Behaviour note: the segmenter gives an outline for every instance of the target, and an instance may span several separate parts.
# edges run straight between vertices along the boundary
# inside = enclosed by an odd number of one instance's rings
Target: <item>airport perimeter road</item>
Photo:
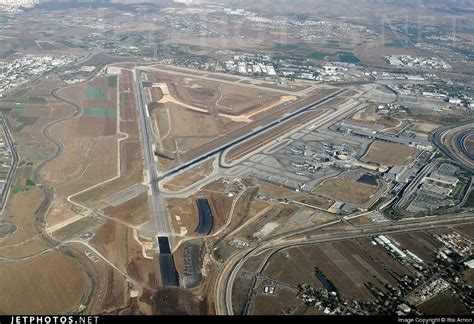
[[[278,250],[291,247],[312,244],[335,241],[358,238],[368,237],[374,235],[382,235],[414,231],[419,230],[474,223],[474,214],[470,212],[452,215],[427,217],[423,218],[404,219],[395,223],[381,224],[373,224],[348,230],[338,231],[327,233],[310,235],[301,233],[300,235],[283,235],[280,237],[264,243],[259,246],[245,250],[231,257],[226,263],[219,274],[215,288],[215,302],[217,315],[234,315],[232,297],[233,285],[238,273],[249,258],[274,250]],[[262,263],[263,264],[268,261],[268,255]]]
[[[474,130],[470,130],[464,132],[456,138],[456,145],[460,152],[466,156],[470,161],[474,161],[474,153],[470,152],[467,147],[466,144],[467,140],[471,137],[474,137]]]
[[[170,222],[169,213],[165,205],[160,192],[159,183],[159,178],[154,156],[153,146],[155,142],[152,130],[151,123],[144,100],[141,78],[141,71],[137,68],[134,73],[136,88],[135,92],[136,96],[137,107],[139,115],[140,138],[143,152],[145,170],[147,170],[150,187],[149,201],[150,217],[150,221],[142,225],[140,229],[144,234],[150,233],[153,237],[162,236],[170,237],[173,234],[171,229]]]

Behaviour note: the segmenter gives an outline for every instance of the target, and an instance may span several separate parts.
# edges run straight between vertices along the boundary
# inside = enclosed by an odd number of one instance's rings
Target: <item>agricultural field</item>
[[[422,304],[417,306],[419,310],[428,315],[454,315],[452,314],[461,315],[469,315],[471,314],[467,308],[450,292],[444,292],[430,299]]]
[[[55,186],[55,195],[46,217],[46,231],[56,239],[67,240],[94,228],[99,228],[90,242],[103,252],[104,244],[117,247],[104,254],[144,285],[155,288],[153,260],[143,260],[142,248],[135,240],[131,230],[109,221],[100,226],[100,219],[87,217],[83,208],[70,203],[66,198],[71,196],[72,200],[94,204],[99,207],[106,207],[103,214],[135,227],[148,219],[147,193],[116,207],[108,207],[100,202],[102,198],[143,180],[142,169],[136,167],[142,163],[132,79],[130,74],[125,73],[119,76],[107,76],[96,78],[87,83],[64,87],[56,92],[57,98],[50,95],[51,88],[59,88],[59,81],[55,79],[45,81],[27,91],[19,93],[0,106],[13,126],[15,140],[19,143],[20,164],[15,181],[13,194],[9,203],[10,219],[17,227],[16,231],[10,234],[0,243],[0,253],[6,257],[24,257],[38,253],[50,247],[37,232],[35,224],[35,213],[44,197],[36,182]],[[30,290],[32,300],[13,296],[10,301],[1,302],[3,307],[0,312],[9,313],[48,313],[77,312],[83,298],[96,288],[89,307],[94,313],[115,312],[117,308],[126,308],[130,299],[128,285],[122,274],[102,261],[93,262],[85,256],[86,248],[82,245],[73,248],[75,259],[55,252],[23,262],[21,266],[5,264],[0,270],[4,278],[12,278],[5,285],[24,283],[25,287],[2,287],[5,291],[10,290],[17,292]],[[121,177],[115,180],[75,196],[80,191],[117,176],[117,157],[120,152],[122,158],[120,165]],[[63,145],[55,156],[55,145],[43,136],[43,132]],[[20,278],[26,277],[36,281],[35,289],[30,289],[33,284]],[[56,264],[57,271],[48,268],[46,264]],[[116,140],[129,136],[118,146]],[[116,105],[120,95],[120,111]],[[50,157],[47,164],[40,163]],[[69,102],[77,103],[77,107],[72,106]],[[117,123],[119,110],[121,121]],[[35,274],[31,274],[31,269],[36,269]],[[45,270],[37,271],[38,267]]]
[[[265,314],[272,311],[280,311],[305,312],[309,310],[300,306],[297,299],[297,288],[299,284],[309,284],[318,289],[322,289],[325,285],[315,274],[317,268],[335,288],[342,298],[355,299],[359,301],[373,301],[375,298],[368,287],[372,285],[381,291],[386,292],[388,287],[397,287],[397,283],[392,274],[413,276],[417,271],[407,264],[403,265],[379,246],[374,246],[367,237],[353,240],[345,240],[286,248],[282,249],[271,255],[268,263],[264,263],[265,256],[261,255],[250,259],[244,264],[243,269],[237,277],[234,288],[235,310],[239,310],[255,273],[260,272],[261,279],[257,281],[255,294],[252,298],[251,309],[253,314]],[[419,239],[424,244],[415,251],[420,254],[421,249],[427,255],[433,252],[434,246],[423,245],[430,239],[424,238],[424,232],[415,232],[391,238],[403,242],[402,246],[412,251]],[[277,292],[273,295],[264,294],[262,284],[268,285],[275,285]]]
[[[366,155],[360,160],[367,163],[372,163],[377,164],[383,166],[391,166],[395,165],[400,166],[406,165],[417,153],[419,151],[415,148],[400,144],[381,141],[374,141]]]
[[[84,86],[74,86],[63,89],[58,94],[73,102],[80,102],[82,114],[57,125],[52,129],[55,136],[59,137],[65,146],[64,153],[46,166],[43,177],[48,181],[55,182],[63,181],[66,178],[71,179],[78,176],[82,176],[82,173],[93,158],[96,147],[102,145],[110,147],[110,139],[107,143],[108,138],[112,137],[112,143],[117,131],[115,113],[117,108],[116,95],[116,88],[108,87],[107,77],[93,80],[90,85]],[[98,154],[107,156],[98,157],[107,160],[112,160],[116,153],[112,150],[101,150]],[[102,180],[110,178],[110,174],[105,173]],[[115,170],[109,166],[105,171],[109,170],[113,173]],[[101,182],[101,179],[93,178],[93,181]],[[102,96],[96,95],[100,92]],[[114,112],[112,115],[108,111]],[[91,93],[96,94],[94,97]]]

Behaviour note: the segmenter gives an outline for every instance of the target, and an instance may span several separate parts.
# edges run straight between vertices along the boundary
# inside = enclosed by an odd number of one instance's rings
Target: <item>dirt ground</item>
[[[414,124],[414,128],[423,132],[429,133],[438,128],[442,126],[441,125],[433,123],[427,122],[415,122]]]
[[[474,225],[462,225],[464,226],[456,227],[456,230],[466,235],[472,239],[474,239]]]
[[[196,182],[201,180],[205,178],[212,173],[213,169],[213,160],[210,160],[189,169],[184,172],[179,174],[171,179],[166,181],[163,185],[164,189],[175,191],[183,189],[191,185]]]
[[[208,297],[202,296],[195,296],[191,291],[180,288],[174,288],[170,287],[161,289],[154,294],[153,298],[155,302],[155,305],[153,309],[153,314],[158,315],[205,315],[208,313],[206,299]]]
[[[295,288],[300,283],[307,283],[312,285],[316,288],[322,288],[322,284],[314,274],[316,266],[336,287],[342,296],[356,298],[363,300],[373,300],[373,296],[363,284],[371,282],[384,292],[384,283],[396,286],[396,283],[388,272],[393,270],[398,273],[411,273],[399,263],[395,266],[395,261],[380,248],[374,252],[379,261],[375,262],[364,251],[366,245],[372,245],[367,239],[361,239],[356,241],[348,240],[287,249],[281,251],[275,254],[264,271],[265,276],[287,284]],[[364,242],[363,246],[359,246],[359,241]]]
[[[277,138],[290,131],[307,123],[318,116],[319,116],[325,112],[324,110],[318,110],[317,111],[307,112],[303,113],[297,118],[291,121],[287,122],[257,136],[236,146],[229,150],[225,157],[227,163],[231,163],[236,161],[254,151],[265,146]]]
[[[288,308],[293,308],[304,303],[297,295],[297,290],[286,287],[280,287],[275,295],[267,295],[262,293],[264,288],[264,282],[262,281],[258,288],[258,292],[254,299],[252,304],[251,315],[283,315],[287,314]]]
[[[317,187],[315,189],[313,192],[330,198],[339,201],[360,205],[362,205],[370,201],[371,197],[381,188],[381,185],[377,186],[373,186],[350,180],[346,179],[338,178],[333,178],[325,181]]]
[[[84,276],[77,264],[72,258],[66,256],[59,252],[53,252],[44,256],[25,262],[2,262],[0,269],[0,275],[2,279],[0,282],[0,290],[7,293],[0,294],[0,313],[5,314],[63,314],[72,311],[77,311],[82,297],[85,291],[85,281]]]
[[[368,152],[361,160],[368,163],[375,163],[384,166],[391,166],[395,165],[402,166],[408,163],[413,156],[419,151],[415,148],[400,144],[380,141],[374,141],[371,146]]]
[[[174,230],[178,233],[184,234],[193,235],[196,228],[199,222],[198,211],[195,201],[191,198],[173,198],[167,200],[167,202]]]
[[[59,195],[66,196],[73,194],[92,186],[98,183],[112,178],[117,175],[117,164],[112,162],[117,158],[117,137],[101,137],[92,144],[91,150],[78,170],[70,180],[57,186],[57,192]]]
[[[454,296],[449,292],[444,292],[417,306],[418,309],[425,314],[430,315],[450,315],[454,314],[461,315],[469,315],[470,313],[468,309]]]
[[[115,207],[111,206],[104,209],[104,213],[109,216],[132,225],[137,226],[144,223],[149,219],[148,210],[148,193],[145,192],[134,198],[126,202]]]
[[[335,90],[324,87],[311,91],[300,97],[288,95],[282,95],[274,91],[241,86],[241,84],[228,84],[218,81],[200,80],[191,75],[185,76],[177,74],[161,72],[162,73],[147,73],[147,80],[152,83],[152,88],[145,89],[145,94],[151,97],[148,108],[155,121],[152,125],[155,133],[161,135],[156,144],[158,149],[166,158],[159,158],[161,171],[163,171],[191,159],[225,143],[232,139],[243,135],[259,126],[267,124],[282,115],[292,111],[328,94]]]
[[[276,93],[273,93],[269,91],[263,91],[258,89],[246,88],[243,89],[241,86],[235,85],[221,84],[219,90],[222,96],[218,102],[216,103],[220,111],[234,115],[239,115],[257,110],[266,106],[269,106],[278,101],[280,96]]]
[[[34,214],[40,204],[43,197],[41,190],[37,189],[30,189],[29,191],[21,192],[13,195],[8,205],[10,212],[12,222],[17,226],[17,230],[8,238],[0,242],[0,249],[3,247],[15,244],[20,244],[26,241],[34,238],[37,234],[36,228],[34,224]],[[34,253],[34,250],[29,252]]]

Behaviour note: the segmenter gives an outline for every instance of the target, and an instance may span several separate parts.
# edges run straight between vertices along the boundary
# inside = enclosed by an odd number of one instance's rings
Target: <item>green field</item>
[[[300,45],[296,44],[294,44],[280,43],[276,45],[277,50],[278,49],[289,50],[294,50],[300,48],[298,47],[302,47]]]
[[[32,187],[36,186],[36,182],[35,184],[34,180],[30,179],[27,179],[26,182],[26,186],[32,186]]]
[[[94,86],[87,86],[86,89],[86,99],[89,100],[107,100],[107,89],[102,87]]]
[[[33,161],[40,160],[44,158],[39,152],[31,150],[28,150],[25,154],[27,160],[29,161]]]
[[[326,45],[327,47],[332,48],[341,48],[341,46],[339,42],[335,40],[329,40]]]
[[[116,110],[115,108],[97,107],[90,107],[84,109],[83,114],[84,116],[88,116],[107,117],[116,117]]]
[[[27,191],[32,188],[36,186],[36,183],[31,179],[27,179],[25,185],[17,184],[12,185],[11,189],[11,193],[14,194],[25,191]]]
[[[115,88],[117,87],[117,76],[109,76],[107,80],[108,84],[108,87]]]
[[[28,99],[26,98],[22,98],[24,99],[20,99],[16,101],[15,105],[18,106],[24,106],[28,103]]]
[[[322,60],[327,56],[331,54],[323,52],[315,51],[317,52],[312,52],[309,56],[310,59]]]
[[[358,64],[360,63],[360,60],[351,52],[338,52],[337,55],[340,61],[345,63]]]
[[[470,208],[474,208],[474,191],[471,191],[471,192],[464,206],[465,207]]]

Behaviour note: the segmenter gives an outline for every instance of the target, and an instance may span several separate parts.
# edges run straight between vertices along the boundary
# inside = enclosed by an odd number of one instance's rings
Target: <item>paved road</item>
[[[233,284],[240,270],[248,259],[270,250],[276,249],[280,250],[286,248],[296,246],[358,238],[374,235],[379,235],[412,231],[433,228],[444,227],[449,225],[472,224],[474,221],[472,213],[454,215],[423,218],[407,219],[396,223],[380,224],[372,224],[362,227],[344,231],[317,235],[307,235],[298,237],[285,235],[278,239],[274,239],[257,247],[251,248],[241,252],[231,257],[226,264],[218,278],[216,285],[216,311],[218,315],[234,315],[232,297]],[[332,224],[330,222],[326,227]]]
[[[144,158],[144,166],[148,173],[148,177],[150,188],[149,204],[150,212],[150,221],[142,225],[140,229],[143,234],[156,238],[160,236],[170,237],[173,234],[170,223],[170,219],[168,210],[165,205],[159,187],[159,177],[155,160],[153,146],[156,140],[153,135],[151,121],[147,113],[147,108],[144,100],[144,96],[141,81],[141,71],[136,68],[134,75],[136,86],[136,92],[135,90],[138,111],[139,113],[140,137]]]
[[[466,128],[470,127],[474,124],[474,120],[470,120],[463,123],[457,125],[451,126],[443,127],[434,132],[431,139],[435,146],[451,159],[458,162],[471,172],[474,172],[474,162],[472,162],[472,157],[467,150],[464,142],[467,137],[463,139],[463,136],[459,136],[456,143],[454,147],[449,143],[445,143],[446,136],[450,131],[456,132],[457,130],[461,130],[466,127]],[[467,133],[472,133],[472,130],[468,130]]]
[[[474,136],[474,130],[469,131],[462,133],[457,139],[457,145],[461,152],[469,158],[474,161],[474,153],[469,151],[466,145],[466,143],[469,138]]]
[[[11,166],[10,166],[3,189],[1,193],[0,210],[0,214],[2,213],[5,205],[8,199],[10,193],[12,182],[14,178],[19,161],[19,156],[17,152],[17,149],[14,143],[14,139],[13,138],[6,122],[2,116],[1,122],[1,126],[3,129],[4,134],[9,147],[10,147],[12,158]]]
[[[169,170],[157,178],[156,181],[160,181],[166,178],[205,160],[205,159],[209,158],[243,142],[250,140],[258,135],[271,130],[277,127],[282,123],[287,122],[298,117],[303,113],[315,108],[342,94],[347,89],[341,89],[310,104],[305,106],[274,121],[247,134],[233,140],[200,156]],[[226,166],[220,164],[221,168]]]
[[[263,86],[256,84],[239,83],[235,81],[231,81],[223,79],[211,77],[207,76],[213,74],[208,72],[204,72],[201,74],[192,74],[176,69],[171,70],[154,66],[143,66],[139,69],[150,71],[160,72],[177,75],[186,76],[191,78],[222,83],[233,85],[237,86],[246,87],[268,91],[275,92],[287,95],[301,95],[314,90],[313,85],[299,91],[285,90],[277,88]],[[257,81],[252,79],[248,80]]]

